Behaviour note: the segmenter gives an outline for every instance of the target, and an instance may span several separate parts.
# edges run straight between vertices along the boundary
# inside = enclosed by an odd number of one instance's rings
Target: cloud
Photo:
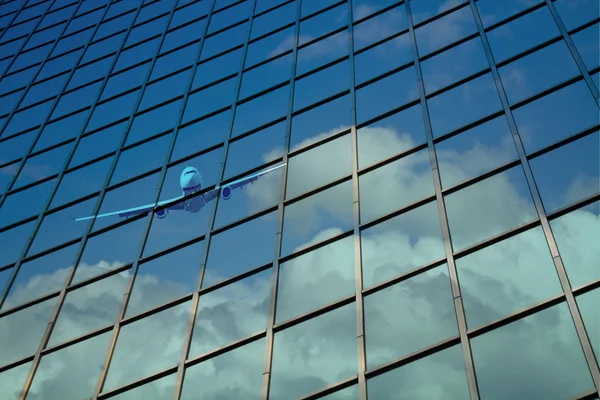
[[[540,398],[574,396],[592,387],[570,316],[563,304],[473,340],[473,352],[483,397]],[[560,293],[553,264],[538,227],[457,262],[469,325],[472,328]],[[367,354],[369,369],[458,334],[446,265],[432,270],[365,298]],[[293,398],[321,388],[357,373],[355,304],[351,304],[275,334],[272,385],[273,399]],[[366,287],[445,256],[435,201],[363,232],[362,253]],[[281,265],[278,323],[354,293],[354,242],[352,236]],[[270,301],[272,270],[266,271],[201,297],[190,357],[202,354],[265,329]],[[186,302],[122,328],[108,376],[106,390],[177,364],[189,318],[191,302]],[[526,197],[509,175],[501,175],[478,184],[455,201],[448,200],[453,239],[459,243],[489,238],[491,229],[510,229],[529,214]],[[264,354],[264,339],[188,369],[182,398],[252,398],[260,392]],[[28,399],[83,398],[90,396],[102,364],[111,332],[44,357]],[[370,394],[384,400],[396,393],[411,399],[438,399],[467,394],[462,353],[458,346],[369,382]],[[70,293],[55,330],[56,343],[115,322],[131,272],[123,272]],[[368,193],[360,200],[366,220],[400,207],[432,189],[427,151],[391,164],[373,174],[373,179],[360,185]],[[322,196],[309,199],[302,213],[285,215],[292,235],[299,235],[297,249],[345,231],[342,222],[352,218],[338,196]],[[56,299],[0,319],[1,365],[35,352]],[[325,151],[310,151],[290,162],[290,179],[294,179],[294,191],[299,193],[346,172],[351,149],[343,137]],[[567,248],[589,261],[581,266],[593,277],[599,252],[592,244],[577,247],[578,239],[600,229],[600,216],[585,209],[552,222],[562,250]],[[478,143],[465,151],[451,150],[439,152],[440,166],[460,182],[475,170],[487,170],[505,149]],[[188,282],[178,281],[169,269],[161,273],[142,272],[136,280],[132,307],[140,310],[177,297]],[[391,129],[377,128],[362,141],[361,153],[369,160],[378,161],[389,148],[413,147],[410,136]],[[33,277],[9,297],[9,305],[21,303],[20,293],[41,292],[51,280],[64,280],[66,266],[43,278]],[[246,192],[255,207],[278,196],[280,180],[266,178]],[[175,377],[169,376],[130,393],[128,399],[169,397]],[[0,374],[6,399],[19,391],[27,367]],[[81,265],[85,276],[121,265],[108,259],[94,266]],[[297,145],[303,147],[330,134],[326,132]],[[308,224],[296,233],[293,224]]]

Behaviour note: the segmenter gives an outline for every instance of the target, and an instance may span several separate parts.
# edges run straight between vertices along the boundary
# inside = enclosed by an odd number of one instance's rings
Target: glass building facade
[[[198,0],[28,0],[3,0],[0,11],[0,399],[16,399],[330,399],[598,399],[600,357],[599,0]],[[198,168],[204,185],[187,199],[205,199],[208,193],[221,193],[196,212],[176,210],[76,220],[166,200],[181,195],[180,176],[186,167]],[[226,197],[223,188],[233,181],[282,165]]]

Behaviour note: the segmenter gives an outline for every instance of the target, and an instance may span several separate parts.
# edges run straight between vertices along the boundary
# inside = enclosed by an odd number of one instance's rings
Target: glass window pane
[[[219,201],[215,225],[217,227],[240,220],[260,211],[275,206],[279,202],[282,178],[284,171],[283,167],[276,170],[271,171],[259,177],[258,180],[244,186],[235,191],[229,199],[225,200]],[[262,172],[268,170],[267,168],[262,168]]]
[[[551,221],[551,225],[571,286],[576,287],[583,285],[600,278],[600,269],[598,268],[600,257],[600,250],[596,243],[597,239],[600,234],[600,212],[598,211],[600,203],[597,202],[585,208],[576,210],[566,215]]]
[[[298,110],[302,108],[310,105],[349,88],[351,82],[349,65],[349,61],[344,61],[335,65],[301,79],[297,81],[294,94],[294,110]]]
[[[202,63],[197,66],[192,86],[192,90],[208,84],[232,74],[237,74],[241,64],[243,55],[243,48],[229,52],[226,54]]]
[[[78,248],[77,244],[59,250],[27,262],[23,263],[8,294],[7,298],[2,308],[7,309],[22,304],[40,297],[41,296],[60,290],[64,285],[73,263]]]
[[[413,57],[410,45],[409,34],[405,34],[401,36],[385,42],[364,52],[355,55],[355,84],[361,84],[386,72],[413,61]],[[424,68],[426,64],[424,62],[421,67]]]
[[[365,222],[401,208],[434,194],[433,179],[428,150],[425,149],[383,166],[359,177],[361,220]]]
[[[14,262],[21,256],[25,242],[27,241],[36,221],[32,221],[18,226],[6,231],[0,232],[0,240],[5,246],[2,252],[0,252],[0,265],[5,266]]]
[[[283,156],[286,128],[286,122],[281,122],[277,124],[262,130],[240,140],[230,142],[224,177],[227,179],[271,161]]]
[[[0,318],[0,345],[3,350],[0,354],[0,365],[4,365],[9,363],[34,354],[37,350],[50,318],[56,304],[56,297],[43,302]]]
[[[5,164],[6,162],[13,161],[17,159],[21,158],[27,154],[37,135],[35,131],[31,131],[24,134],[12,137],[9,140],[1,142],[0,149],[0,164]]]
[[[129,145],[166,131],[172,129],[177,125],[179,114],[181,110],[182,100],[177,100],[145,113],[136,115],[133,120],[129,133],[126,140],[125,145]],[[164,102],[164,98],[156,100]]]
[[[486,55],[480,38],[476,38],[469,41],[444,52],[422,62],[421,66],[425,85],[425,89],[427,93],[431,93],[457,81],[482,70],[489,67]]]
[[[236,110],[233,131],[233,137],[259,127],[280,117],[285,116],[288,110],[289,98],[289,85],[282,88],[275,90],[250,101],[239,105]]]
[[[19,192],[6,196],[6,200],[0,209],[0,227],[6,226],[11,224],[36,215],[44,210],[48,198],[56,183],[54,179]]]
[[[463,301],[468,325],[471,329],[486,324],[561,293],[563,293],[546,240],[541,228],[537,227],[469,255],[456,261],[463,297]]]
[[[52,346],[101,328],[114,323],[122,307],[123,298],[129,279],[128,273],[111,275],[93,283],[69,292],[67,294],[56,322],[48,345]],[[94,267],[80,265],[78,268],[89,269]]]
[[[597,124],[598,120],[598,107],[590,93],[588,88],[584,81],[580,81],[574,84],[559,90],[513,111],[513,115],[527,153],[533,152]]]
[[[211,113],[232,104],[235,100],[237,85],[237,79],[233,78],[210,87],[193,94],[188,97],[188,100],[182,121],[183,124],[194,119]]]
[[[338,59],[344,56],[348,55],[350,47],[349,44],[350,33],[346,30],[321,40],[306,47],[301,48],[298,50],[296,66],[296,77],[316,68]]]
[[[396,285],[365,297],[365,331],[367,355],[367,368],[369,369],[417,351],[458,334],[458,329],[454,309],[454,304],[450,284],[447,265],[444,264],[436,268],[420,274]]]
[[[285,262],[280,265],[279,282],[276,318],[278,323],[288,320],[311,311],[340,299],[354,294],[355,288],[354,255],[354,238],[350,236],[312,251],[290,261]]]
[[[31,363],[27,363],[19,366],[6,371],[0,373],[0,387],[2,387],[5,395],[10,400],[14,399],[18,399],[23,386],[28,374],[31,367]]]
[[[400,400],[427,400],[439,398],[456,399],[469,399],[469,391],[461,346],[458,345],[428,356],[396,369],[368,380],[367,388],[370,398],[374,398],[387,400],[392,398]]]
[[[585,23],[590,21],[596,17],[598,9],[597,0],[576,1],[568,0],[558,0],[554,2],[556,8],[567,29],[570,30],[582,25]]]
[[[600,300],[600,290],[597,289],[579,296],[577,296],[577,304],[580,310],[587,334],[591,343],[597,359],[600,357],[600,314],[599,310]]]
[[[133,112],[135,102],[140,94],[138,90],[103,104],[97,105],[91,117],[85,132],[89,132],[100,127],[108,125],[122,118],[127,117]]]
[[[208,397],[215,398],[223,397],[227,398],[233,394],[236,398],[245,399],[259,398],[261,393],[263,362],[266,341],[262,339],[202,362],[186,369],[181,396],[181,400],[196,400],[199,392]]]
[[[313,392],[356,374],[357,362],[356,327],[356,312],[354,304],[349,304],[275,334],[272,366],[271,391],[273,398],[296,398]]]
[[[206,38],[204,44],[200,58],[202,60],[206,59],[243,43],[247,36],[248,27],[248,23],[246,22],[213,36]]]
[[[166,303],[193,292],[197,287],[201,264],[203,257],[205,242],[200,241],[145,263],[140,264],[126,311],[126,316],[132,316]]]
[[[418,48],[419,56],[423,56],[459,40],[473,33],[477,32],[477,27],[470,7],[467,6],[428,24],[420,27],[415,30],[416,40]]]
[[[363,168],[404,151],[413,148],[426,142],[422,113],[420,105],[416,105],[357,130],[359,168]]]
[[[543,1],[544,0],[534,0],[525,2],[518,0],[505,0],[501,3],[494,0],[480,0],[475,3],[481,16],[481,17],[484,28],[506,19],[511,16],[523,11]]]
[[[408,28],[406,16],[406,11],[404,5],[402,5],[358,24],[354,26],[353,30],[354,42],[354,50],[356,51]],[[356,14],[354,19],[357,20]],[[405,44],[410,45],[410,43]]]
[[[93,198],[55,212],[50,213],[43,217],[42,223],[29,251],[29,254],[35,254],[63,243],[81,238],[88,226],[83,223],[73,221],[73,216],[83,216],[90,215],[97,199]]]
[[[470,340],[479,388],[482,397],[493,399],[567,398],[576,396],[592,388],[593,384],[567,305],[563,303]]]
[[[260,92],[281,83],[289,81],[293,63],[293,54],[289,54],[275,60],[243,73],[239,98],[244,98]]]
[[[454,250],[456,251],[513,228],[532,220],[537,216],[525,178],[523,169],[519,166],[446,196],[445,200]]]
[[[231,108],[221,113],[202,120],[194,124],[181,129],[178,132],[177,137],[170,161],[176,161],[223,142],[229,136],[231,120]]]
[[[106,356],[107,349],[112,333],[106,333],[73,345],[42,357],[41,361],[32,383],[28,397],[51,398],[87,398],[92,396]],[[79,383],[75,386],[73,382]],[[85,359],[85,363],[80,362]]]
[[[491,74],[487,74],[482,76],[427,100],[430,114],[432,128],[434,136],[437,137],[473,122],[502,109],[495,83]]]
[[[107,174],[113,162],[112,156],[90,165],[71,172],[64,175],[49,208],[53,208],[101,190],[106,182]]]
[[[154,373],[171,366],[179,361],[187,327],[189,323],[191,303],[186,302],[122,327],[116,344],[104,387],[105,391]],[[144,340],[140,340],[140,332],[150,333]]]
[[[129,149],[122,152],[120,156],[111,179],[111,185],[121,182],[149,171],[155,168],[159,168],[165,160],[167,151],[172,140],[172,133],[169,133],[153,140]]]
[[[348,12],[346,4],[342,4],[332,9],[300,22],[299,37],[298,45],[301,45],[342,27],[347,26],[348,22]]]
[[[571,36],[572,39],[579,53],[582,58],[587,69],[591,70],[598,67],[600,64],[600,24],[595,24],[588,28]]]
[[[212,292],[200,296],[194,331],[189,356],[192,357],[206,353],[249,336],[265,329],[267,325],[271,295],[272,277],[273,271],[270,269],[231,284]]]
[[[74,284],[87,279],[105,273],[109,270],[118,268],[126,264],[133,262],[137,256],[140,238],[147,223],[146,219],[140,219],[104,233],[100,235],[94,236],[88,239],[80,261],[79,261],[73,281]]]
[[[292,49],[295,43],[295,27],[291,27],[268,36],[258,41],[249,44],[248,46],[245,64],[246,68],[283,53]]]
[[[33,157],[27,159],[19,176],[15,182],[13,188],[21,187],[46,178],[60,172],[64,165],[67,157],[73,146],[72,142],[63,146],[55,148]]]
[[[107,154],[112,151],[116,150],[120,146],[126,123],[121,123],[97,132],[91,135],[86,136],[81,139],[70,162],[69,167],[75,166],[100,156]]]
[[[208,287],[266,264],[272,261],[275,250],[275,246],[277,223],[277,213],[273,212],[213,236],[211,242],[203,283],[203,287]]]
[[[251,39],[258,37],[284,25],[294,22],[296,15],[296,11],[297,7],[296,2],[292,2],[260,16],[254,19],[252,28]]]
[[[434,201],[418,208],[402,214],[361,232],[362,243],[363,287],[367,288],[445,257],[445,250],[437,208],[437,203]]]
[[[529,96],[533,95],[569,79],[579,75],[579,70],[564,41],[561,41],[502,67],[499,71],[509,102],[513,104]]]
[[[83,126],[89,116],[90,110],[84,110],[84,111],[77,113],[65,118],[50,123],[45,125],[40,136],[35,145],[34,150],[35,151],[41,150],[78,136],[82,131]]]
[[[320,140],[350,128],[351,124],[351,98],[348,94],[292,117],[292,122],[290,144],[291,149],[299,149],[315,141]]]
[[[438,164],[443,187],[448,188],[458,184],[501,166],[506,163],[519,159],[506,117],[502,116],[477,126],[474,128],[436,144]]]
[[[545,208],[548,213],[600,192],[600,173],[598,167],[600,163],[600,134],[597,132],[531,160],[530,164]]]
[[[311,190],[329,183],[352,173],[352,136],[348,134],[342,137],[326,143],[290,158],[288,162],[288,169],[286,198],[292,198]],[[302,143],[297,147],[303,147]]]
[[[143,110],[157,105],[165,101],[170,100],[176,97],[183,95],[188,86],[191,73],[191,69],[187,70],[146,86],[145,91],[138,109]],[[175,121],[170,124],[172,127],[176,125]]]
[[[353,224],[353,218],[352,181],[347,181],[285,207],[281,256],[297,251],[313,243],[319,242],[352,228]]]
[[[552,15],[547,7],[543,7],[539,9],[488,32],[487,35],[494,58],[497,63],[535,46],[560,34],[560,33]],[[533,25],[537,29],[530,29]]]
[[[383,79],[361,88],[356,91],[357,122],[362,123],[410,102],[417,99],[419,95],[417,87],[416,73],[414,67],[410,67]]]

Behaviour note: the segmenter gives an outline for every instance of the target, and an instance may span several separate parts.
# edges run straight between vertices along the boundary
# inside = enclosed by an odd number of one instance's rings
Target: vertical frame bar
[[[137,260],[143,252],[146,240],[153,218],[153,213],[149,213],[147,227],[142,237],[139,251],[132,269],[133,275],[123,297],[123,303],[117,319],[112,330],[113,334],[109,343],[105,360],[94,391],[93,400],[97,399],[104,386],[118,337],[121,327],[120,322],[124,317],[139,265]],[[176,8],[178,1],[174,0],[173,5],[168,15],[164,30],[162,31],[158,46],[150,64],[151,64],[139,94],[137,102],[131,115],[119,149],[115,155],[107,181],[101,192],[95,213],[99,210],[107,187],[115,171],[122,148],[125,144],[135,118],[135,114],[138,110],[145,92],[147,84],[151,77],[163,43]],[[163,173],[157,191],[155,202],[157,202],[162,188],[162,181],[166,172],[166,164],[174,143],[173,139],[169,153],[165,162],[162,168]],[[116,64],[121,50],[127,41],[127,39],[135,23],[135,18],[128,29],[121,48],[116,56],[111,72]],[[94,218],[89,225],[87,234],[89,234],[95,220]],[[143,6],[139,5],[136,15],[136,19]],[[183,108],[180,113],[183,114]]]
[[[442,190],[441,178],[437,163],[437,159],[427,101],[425,95],[425,89],[419,57],[419,53],[410,5],[410,1],[405,1],[405,5],[412,51],[414,59],[421,106],[426,134],[435,192],[446,256],[455,310],[459,332],[471,400],[479,400],[479,394],[471,348],[469,339],[467,335],[467,326],[462,297],[453,252],[450,229]]]
[[[580,55],[559,14],[552,0],[545,0],[546,3],[562,36],[568,47],[577,65],[587,84],[589,89],[597,104],[600,106],[600,96],[599,91],[589,73]]]
[[[358,388],[359,400],[368,400],[367,384],[365,376],[366,366],[366,348],[363,285],[362,256],[362,246],[360,226],[360,192],[358,172],[359,166],[359,153],[357,132],[356,125],[357,121],[356,114],[356,96],[355,89],[356,81],[355,76],[353,14],[353,0],[348,0],[348,5],[349,21],[348,25],[349,45],[349,61],[351,81],[350,84],[351,112],[352,161],[353,222],[355,277],[355,296],[356,312],[357,334],[357,353],[358,357],[357,364]]]
[[[569,310],[571,314],[580,343],[597,392],[600,392],[600,370],[596,361],[592,347],[584,326],[582,318],[575,300],[569,280],[554,236],[538,189],[513,115],[509,105],[507,96],[504,90],[502,83],[481,18],[474,0],[469,0],[470,5],[491,70],[500,99],[511,130],[511,134],[519,156],[533,200],[536,210],[540,219],[542,229],[553,258],[554,263]]]
[[[289,96],[288,109],[286,119],[286,129],[283,160],[286,165],[282,173],[281,193],[278,205],[278,221],[277,230],[275,236],[275,247],[273,267],[272,288],[268,319],[266,331],[266,341],[264,362],[262,381],[261,400],[268,400],[270,395],[270,386],[272,374],[272,367],[274,343],[274,327],[276,320],[276,315],[277,301],[280,267],[280,263],[279,259],[281,251],[285,208],[284,203],[286,197],[289,151],[291,140],[292,114],[294,102],[295,84],[295,80],[297,67],[300,24],[302,5],[302,0],[296,0],[296,16],[294,30],[294,41],[292,51],[292,68],[289,83]]]
[[[199,306],[200,294],[206,269],[206,265],[210,249],[210,245],[218,208],[220,196],[217,196],[214,200],[214,210],[209,221],[207,233],[205,237],[205,248],[202,261],[200,265],[200,274],[197,287],[193,294],[192,301],[192,309],[190,313],[190,317],[180,361],[178,365],[176,385],[173,397],[176,400],[180,399],[183,387],[185,375],[185,362],[188,356],[193,336],[196,318]],[[248,23],[248,31],[244,42],[243,53],[240,67],[238,71],[234,100],[232,104],[231,118],[228,130],[228,135],[223,145],[223,159],[221,163],[221,170],[219,175],[218,182],[222,182],[224,178],[229,146],[233,130],[237,107],[237,103],[241,92],[241,84],[243,76],[243,72],[250,40],[256,6],[258,0],[245,0],[252,3]],[[214,0],[209,18],[213,15],[217,0]],[[207,27],[207,31],[210,23],[210,18]]]

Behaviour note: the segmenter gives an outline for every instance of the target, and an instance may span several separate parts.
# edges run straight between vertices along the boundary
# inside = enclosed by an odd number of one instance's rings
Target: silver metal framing
[[[476,375],[470,347],[470,339],[563,302],[568,306],[596,389],[581,394],[576,398],[587,399],[600,394],[600,375],[597,361],[574,297],[592,290],[600,290],[600,279],[577,288],[571,287],[550,226],[549,221],[576,209],[600,201],[599,193],[550,214],[546,213],[529,164],[530,160],[580,138],[599,132],[600,124],[531,154],[526,154],[511,111],[547,94],[581,80],[585,81],[599,105],[598,90],[593,81],[571,39],[571,35],[589,24],[567,32],[552,0],[546,0],[484,29],[474,0],[468,0],[424,21],[414,24],[409,2],[398,1],[359,21],[353,21],[353,0],[338,2],[301,18],[302,0],[288,0],[256,14],[256,0],[245,0],[253,4],[250,17],[208,35],[212,15],[245,2],[239,0],[215,11],[216,0],[200,0],[212,3],[203,34],[192,42],[180,45],[176,49],[198,42],[198,52],[193,65],[168,74],[167,78],[190,68],[191,73],[175,128],[143,140],[144,143],[170,133],[174,134],[163,167],[113,186],[108,186],[122,150],[139,144],[124,146],[158,56],[158,50],[150,59],[151,65],[143,85],[125,93],[139,92],[135,109],[130,116],[111,125],[127,121],[127,128],[118,150],[99,158],[113,157],[113,163],[101,192],[74,201],[58,209],[98,196],[94,213],[99,210],[106,192],[151,174],[161,173],[155,200],[159,198],[168,168],[182,160],[170,161],[179,129],[226,110],[231,111],[228,135],[224,142],[191,156],[220,148],[224,151],[219,180],[223,181],[230,144],[276,123],[286,121],[285,149],[282,161],[349,133],[352,140],[352,174],[290,199],[286,199],[287,168],[283,169],[281,196],[277,205],[218,229],[214,227],[219,201],[217,197],[211,216],[207,233],[149,257],[141,257],[154,219],[149,215],[135,261],[118,269],[73,285],[76,267],[72,268],[64,286],[59,292],[48,294],[12,309],[0,311],[0,318],[57,296],[58,302],[36,354],[0,367],[0,373],[16,366],[33,361],[20,398],[27,396],[42,356],[104,333],[113,332],[102,372],[99,377],[92,400],[108,398],[168,375],[176,374],[177,384],[173,399],[181,398],[186,369],[203,361],[257,340],[266,339],[261,398],[269,399],[275,333],[350,303],[356,303],[358,361],[356,374],[302,398],[319,398],[357,384],[360,400],[366,400],[368,379],[457,344],[462,347],[471,399],[479,399]],[[539,225],[543,228],[564,293],[474,329],[467,329],[455,262],[459,258]],[[447,262],[459,330],[458,335],[371,370],[366,369],[363,298]],[[539,218],[457,252],[453,250],[444,199],[447,195],[522,164]],[[445,244],[446,257],[367,289],[362,285],[361,233],[364,229],[436,200]],[[276,324],[276,312],[280,264],[291,259],[350,235],[354,238],[355,294],[284,322]],[[188,358],[201,295],[271,268],[273,272],[271,301],[266,329],[207,353]],[[180,361],[175,365],[120,387],[103,391],[104,383],[122,326],[191,300],[192,306]],[[519,158],[454,187],[442,189],[437,163],[435,144],[501,115],[507,116]],[[434,181],[435,194],[367,223],[360,223],[359,176],[420,150],[428,148]],[[284,212],[287,205],[346,181],[353,181],[353,229],[293,254],[281,257]],[[274,211],[278,212],[278,228],[275,236],[276,248],[272,262],[207,288],[202,287],[212,236]],[[199,266],[199,281],[194,292],[134,316],[125,317],[129,299],[141,263],[201,240],[205,240],[203,258]],[[68,292],[127,269],[133,272],[124,296],[120,313],[115,323],[49,348],[47,344]],[[498,68],[560,40],[565,40],[582,74],[509,107],[498,72]],[[502,103],[501,110],[438,138],[433,138],[427,100],[461,84],[491,72]],[[357,129],[385,117],[417,104],[421,106],[427,139],[427,143],[360,170],[358,166]],[[562,34],[498,64],[494,60],[486,34],[490,30],[545,6],[549,8]],[[357,126],[355,90],[415,65],[420,99]],[[424,60],[479,36],[484,46],[489,67],[426,96],[420,64]],[[351,97],[351,128],[306,148],[290,152],[292,117],[346,95]],[[244,42],[218,55],[243,48],[242,61],[237,73],[192,91],[192,84],[206,38],[246,22],[249,28]],[[403,34],[410,36],[413,61],[359,85],[355,85],[354,56]],[[415,30],[465,7],[471,7],[477,26],[477,32],[423,57],[419,56]],[[349,89],[299,110],[293,110],[295,84],[297,80],[346,60],[349,60],[351,81]],[[289,84],[289,106],[286,116],[232,138],[237,106]],[[409,28],[354,52],[353,26],[392,9],[404,4]],[[190,95],[227,79],[236,79],[237,87],[234,102],[229,106],[181,125],[183,114]],[[242,73],[290,53],[294,59],[290,79],[244,99],[240,99]],[[298,50],[343,31],[349,32],[349,54],[296,77]],[[344,4],[349,8],[349,24],[302,45],[298,44],[300,23]],[[293,26],[296,38],[292,49],[250,67],[244,67],[249,44]],[[44,217],[49,213],[49,206],[65,173],[80,167],[66,169],[83,135],[79,133],[63,169],[56,177],[57,181],[43,211],[36,217],[12,225],[17,226],[30,220],[36,222],[19,260],[13,265],[0,266],[1,271],[13,268],[7,289],[0,295],[1,308],[24,261],[42,256],[56,250],[50,249],[33,256],[26,256]],[[295,21],[256,38],[250,39],[254,18],[294,2],[297,8]],[[89,238],[132,222],[126,221],[92,232],[93,220],[81,239],[57,247],[80,243],[75,265],[79,262]],[[29,150],[19,161],[19,171],[24,166],[50,117],[51,110]],[[73,67],[63,89],[53,101],[54,109],[84,55],[88,42]],[[119,50],[101,58],[114,56],[111,72],[135,22],[127,28]],[[53,44],[54,49],[74,15],[74,11]],[[159,38],[162,44],[168,30],[168,21],[164,32],[142,42]],[[0,206],[7,196],[19,190],[4,190],[0,197]],[[98,29],[110,6],[109,1],[94,29]],[[82,132],[90,121],[97,102],[92,105]],[[175,1],[168,15],[169,22],[178,8]],[[111,74],[103,78],[98,100]],[[35,78],[25,88],[18,104],[22,101]],[[138,14],[145,5],[140,2],[134,12]],[[151,110],[178,99],[165,100]],[[145,60],[127,68],[132,69],[149,61]],[[13,54],[11,65],[20,53]],[[25,4],[13,16],[13,22]],[[18,173],[10,184],[10,189],[16,180]],[[81,165],[90,165],[96,158]],[[9,117],[19,108],[17,104]]]
[[[474,0],[469,0],[472,12],[476,22],[497,89],[511,132],[525,175],[528,186],[549,248],[552,255],[555,267],[578,335],[596,390],[600,393],[600,370],[597,362],[571,287],[565,268],[540,195],[527,155],[504,89],[487,36],[483,28],[483,24]],[[554,18],[560,26],[563,26],[559,16],[554,13]]]
[[[467,336],[467,324],[462,297],[454,255],[449,224],[442,189],[441,176],[438,167],[436,151],[433,140],[433,136],[422,72],[419,59],[419,54],[409,0],[405,5],[410,37],[411,46],[413,54],[424,124],[427,140],[435,193],[443,240],[445,246],[446,260],[448,268],[461,345],[462,349],[471,400],[479,400],[479,395],[475,371],[469,338]]]

